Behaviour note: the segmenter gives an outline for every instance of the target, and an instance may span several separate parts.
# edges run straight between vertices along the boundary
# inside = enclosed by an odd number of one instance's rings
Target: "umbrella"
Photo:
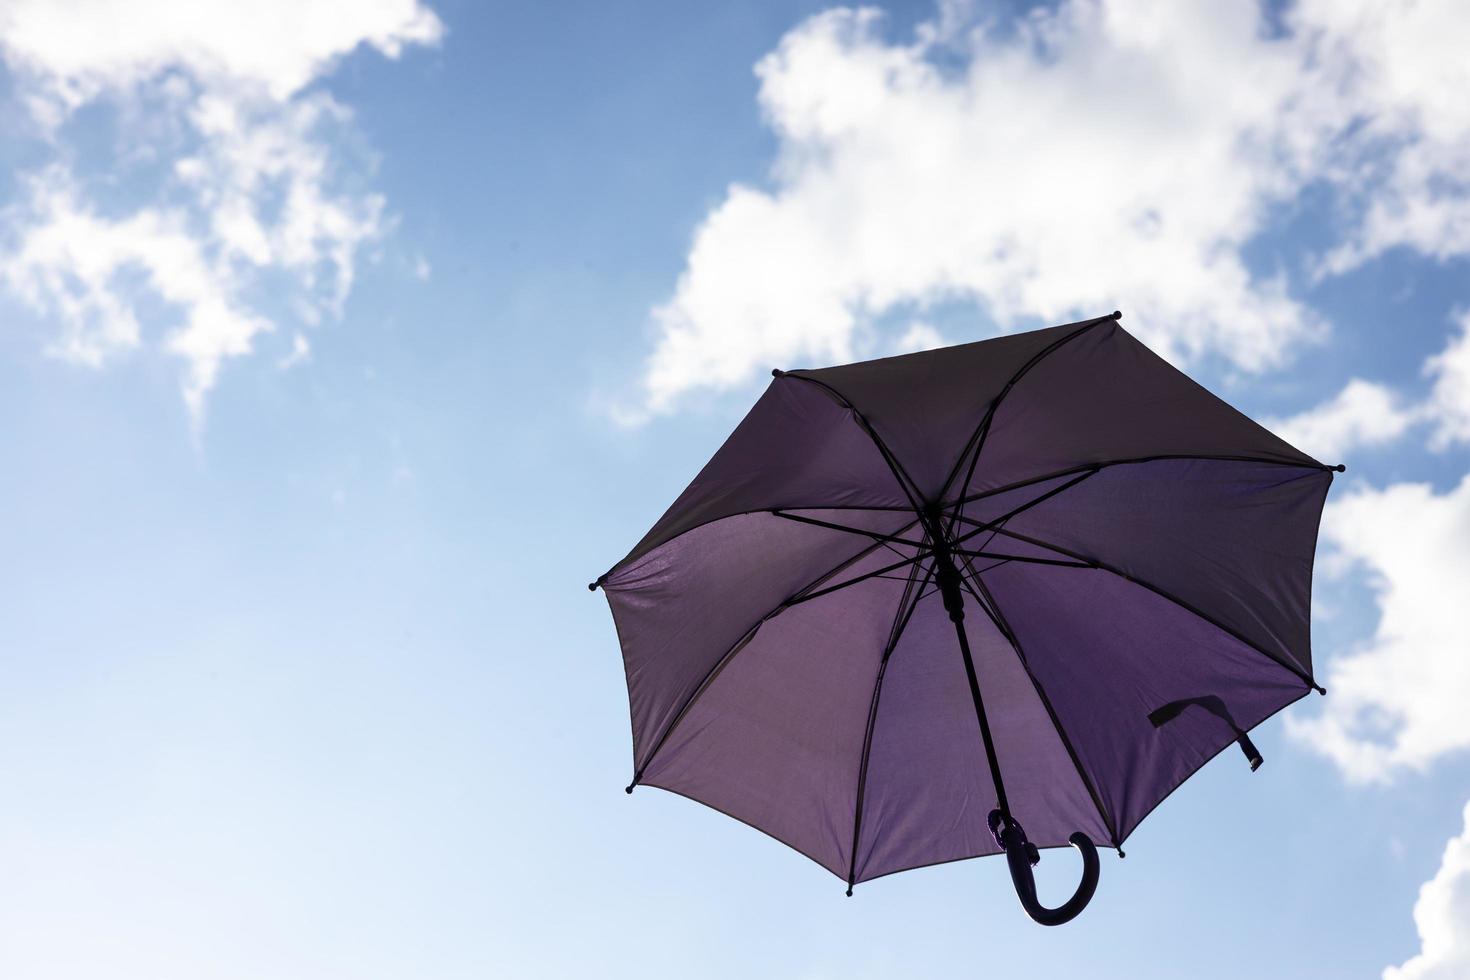
[[[769,388],[697,477],[628,555],[589,587],[606,591],[621,645],[629,694],[635,785],[653,785],[706,804],[787,844],[853,885],[898,871],[1003,852],[1024,910],[1043,925],[1069,921],[1090,901],[1098,880],[1097,844],[1116,849],[1158,804],[1216,754],[1235,742],[1255,769],[1261,759],[1247,732],[1315,688],[1310,651],[1310,584],[1319,516],[1335,470],[1292,447],[1190,380],[1126,332],[1114,315],[937,350],[814,370],[774,371]],[[1084,878],[1072,898],[1055,909],[1040,904],[1032,875],[1042,849],[1071,845],[1081,852]]]

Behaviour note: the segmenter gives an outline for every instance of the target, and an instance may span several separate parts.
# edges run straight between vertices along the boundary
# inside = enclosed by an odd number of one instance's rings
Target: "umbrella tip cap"
[[[771,376],[774,378],[779,378],[784,376],[786,372],[778,368],[773,368],[771,371]]]
[[[625,787],[625,793],[629,795],[633,794],[634,786],[637,784],[630,784]]]
[[[1122,316],[1121,311],[1114,310],[1110,317],[1116,321],[1121,320]]]
[[[1330,468],[1339,473],[1345,472],[1346,468],[1345,464],[1338,464]]]

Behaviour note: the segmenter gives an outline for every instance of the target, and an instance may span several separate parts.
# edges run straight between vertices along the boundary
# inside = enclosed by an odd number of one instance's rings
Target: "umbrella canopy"
[[[1098,877],[1094,841],[1117,849],[1156,805],[1232,741],[1260,765],[1247,731],[1314,688],[1309,638],[1310,586],[1318,522],[1334,470],[1290,446],[1177,371],[1122,329],[1117,315],[922,353],[814,370],[778,371],[766,392],[703,470],[631,552],[591,586],[605,589],[623,652],[633,728],[634,784],[653,785],[704,803],[775,837],[852,884],[908,869],[1005,851],[1022,903],[1038,922],[1063,922],[1085,906]],[[1085,880],[1061,909],[1040,907],[1030,875],[1040,849],[1069,844],[1083,851]]]

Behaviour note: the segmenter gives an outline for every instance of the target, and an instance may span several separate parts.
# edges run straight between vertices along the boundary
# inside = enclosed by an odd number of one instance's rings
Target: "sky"
[[[1470,596],[1470,70],[1462,55],[1470,9],[1449,0],[1303,0],[1290,4],[1072,0],[1038,6],[951,0],[856,9],[815,3],[482,4],[447,0],[276,0],[204,7],[175,0],[0,0],[0,513],[0,974],[8,978],[277,978],[1093,976],[1098,977],[1470,977],[1470,654],[1458,616]],[[1255,774],[1226,752],[1159,808],[1104,866],[1096,900],[1074,924],[1048,931],[1024,920],[1001,861],[970,861],[891,876],[856,889],[739,822],[654,788],[623,794],[631,769],[626,686],[606,602],[586,590],[661,514],[781,367],[814,366],[996,336],[1117,310],[1138,338],[1309,454],[1349,466],[1328,495],[1314,581],[1313,657],[1328,696],[1306,699],[1252,733],[1267,762]],[[1037,869],[1044,900],[1071,891],[1077,860],[1059,851]]]

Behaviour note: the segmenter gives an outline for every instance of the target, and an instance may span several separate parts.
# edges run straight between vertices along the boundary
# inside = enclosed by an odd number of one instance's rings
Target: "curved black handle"
[[[1093,898],[1099,878],[1099,862],[1095,845],[1085,833],[1078,831],[1069,836],[1069,843],[1081,853],[1083,864],[1082,878],[1073,896],[1059,908],[1051,909],[1041,905],[1038,898],[1032,868],[1040,859],[1036,848],[1028,841],[1022,828],[1013,820],[1004,820],[998,810],[991,815],[992,828],[999,827],[998,837],[1004,847],[1012,880],[1024,910],[1037,923],[1048,926],[1061,925],[1076,917]]]

